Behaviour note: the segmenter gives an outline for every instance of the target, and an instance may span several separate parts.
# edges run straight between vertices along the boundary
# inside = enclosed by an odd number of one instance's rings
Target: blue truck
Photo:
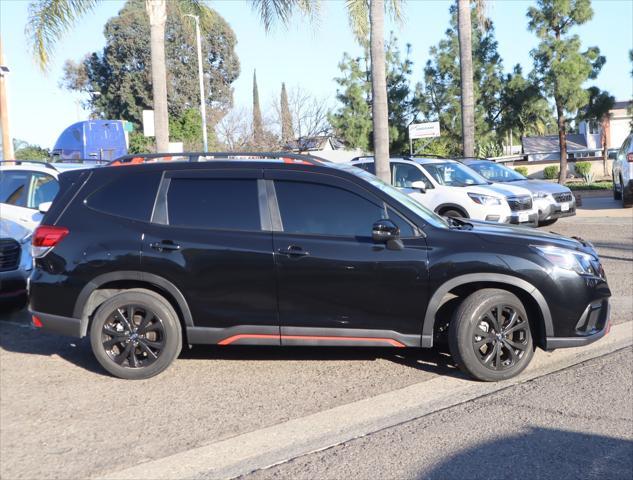
[[[129,123],[121,120],[88,120],[75,123],[66,128],[59,137],[51,153],[53,160],[87,160],[91,159],[105,161],[112,160],[128,154],[128,129]]]

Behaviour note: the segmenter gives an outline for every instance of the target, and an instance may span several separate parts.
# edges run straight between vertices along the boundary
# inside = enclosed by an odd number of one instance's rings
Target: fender
[[[75,318],[81,319],[81,337],[87,335],[88,320],[88,316],[83,313],[87,302],[94,290],[107,283],[120,280],[131,280],[149,283],[157,286],[166,291],[174,297],[182,313],[186,327],[194,327],[191,312],[183,295],[177,287],[167,280],[157,275],[149,273],[137,271],[122,271],[103,274],[96,277],[85,285],[78,296],[74,309],[73,316]]]
[[[470,218],[468,214],[465,209],[461,206],[457,204],[451,203],[443,203],[435,208],[434,212],[439,214],[438,212],[443,209],[446,208],[450,208],[458,211],[463,213],[464,214],[464,218]]]
[[[445,294],[458,286],[470,283],[485,282],[492,282],[512,285],[521,289],[530,295],[535,300],[539,307],[544,321],[545,337],[553,336],[554,332],[550,310],[545,299],[538,289],[528,282],[519,278],[508,275],[493,273],[482,273],[480,274],[467,274],[458,276],[451,279],[442,284],[435,292],[431,298],[428,305],[425,316],[422,331],[422,342],[421,346],[429,348],[433,346],[433,332],[435,320],[435,315]]]

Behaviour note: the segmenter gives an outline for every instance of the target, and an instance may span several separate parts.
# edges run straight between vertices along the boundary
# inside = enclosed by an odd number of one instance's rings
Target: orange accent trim
[[[229,337],[218,342],[218,345],[228,345],[234,342],[244,338],[274,338],[279,339],[279,335],[265,334],[238,334],[233,336]]]
[[[293,339],[316,340],[350,341],[366,342],[379,341],[377,342],[387,343],[394,347],[402,348],[406,346],[398,341],[390,338],[372,337],[349,337],[327,336],[292,335],[281,335],[281,336],[269,334],[238,334],[219,341],[217,345],[228,345],[244,338],[270,338]]]

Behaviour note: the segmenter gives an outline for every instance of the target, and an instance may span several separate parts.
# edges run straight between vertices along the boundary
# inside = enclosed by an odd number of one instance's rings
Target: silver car
[[[508,183],[525,188],[532,193],[534,206],[538,211],[538,222],[540,226],[551,225],[560,218],[576,215],[576,200],[570,189],[560,184],[541,180],[529,179],[512,169],[489,160],[467,159],[462,162],[476,171],[485,178],[492,182],[499,183]]]
[[[26,298],[26,288],[27,280],[31,272],[33,265],[30,248],[32,231],[14,221],[4,218],[0,218],[0,301],[12,301]]]

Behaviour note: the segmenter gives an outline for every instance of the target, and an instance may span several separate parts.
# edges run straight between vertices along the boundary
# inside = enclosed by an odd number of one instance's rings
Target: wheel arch
[[[150,273],[135,271],[121,271],[103,274],[96,277],[85,285],[81,291],[75,303],[73,317],[81,319],[81,327],[80,334],[82,338],[87,335],[90,319],[99,305],[118,292],[132,288],[144,288],[155,292],[163,296],[173,306],[185,331],[187,327],[193,326],[192,314],[185,298],[181,291],[172,283],[162,277]]]
[[[463,214],[464,218],[471,218],[466,210],[466,209],[459,205],[454,203],[442,203],[442,204],[436,207],[435,209],[435,213],[442,214],[439,212],[444,212],[442,211],[453,209],[451,210],[456,210]]]
[[[422,330],[422,347],[433,347],[434,333],[437,318],[436,314],[446,298],[453,292],[461,290],[462,293],[469,294],[482,288],[498,288],[516,294],[524,304],[529,316],[533,319],[536,329],[535,341],[539,346],[543,346],[546,338],[554,335],[554,331],[550,309],[545,299],[539,290],[527,281],[510,275],[494,273],[485,273],[481,274],[467,274],[452,278],[441,285],[431,297],[425,315]]]

